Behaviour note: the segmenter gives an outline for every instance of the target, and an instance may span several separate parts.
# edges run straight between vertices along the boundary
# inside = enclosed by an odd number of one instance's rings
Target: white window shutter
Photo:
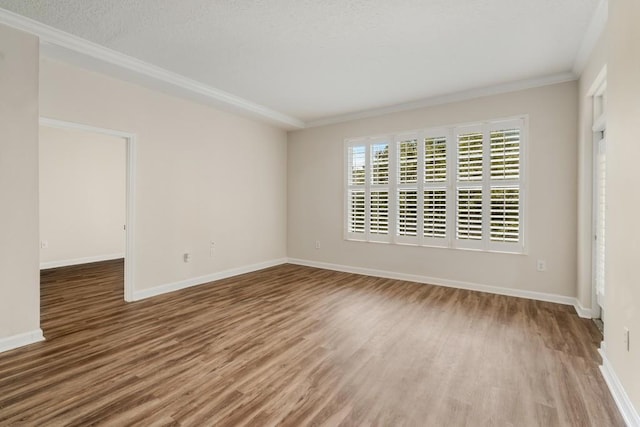
[[[483,192],[481,187],[472,187],[470,188],[458,188],[456,197],[457,203],[456,209],[457,213],[456,230],[456,238],[460,240],[482,240],[482,233],[483,219],[482,194]]]
[[[379,191],[373,191],[372,189],[370,199],[370,234],[387,235],[389,231],[389,193],[387,190]]]
[[[523,140],[526,135],[526,117],[453,127],[428,129],[387,136],[361,138],[347,141],[345,205],[347,212],[345,223],[345,239],[511,252],[524,252],[524,228],[523,219],[525,194],[523,164]]]
[[[518,187],[491,187],[490,216],[490,241],[518,243],[520,234],[520,196]]]
[[[446,226],[447,204],[447,193],[446,189],[424,189],[424,237],[435,238],[440,238],[442,239],[446,237]]]

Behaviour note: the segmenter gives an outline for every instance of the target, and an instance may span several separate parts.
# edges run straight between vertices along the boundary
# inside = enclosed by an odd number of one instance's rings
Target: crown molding
[[[385,107],[338,115],[305,122],[297,118],[266,107],[170,71],[54,28],[31,19],[0,8],[0,23],[34,35],[40,38],[42,55],[55,59],[61,59],[91,70],[99,72],[153,89],[268,122],[286,130],[294,130],[322,126],[456,102],[570,81],[577,79],[606,24],[607,14],[607,0],[601,0],[593,16],[574,63],[573,71],[520,81],[473,89]]]
[[[608,18],[608,0],[600,0],[593,14],[586,32],[584,36],[574,62],[572,70],[577,77],[581,75],[598,40],[605,29]]]
[[[340,115],[308,122],[306,124],[306,128],[316,127],[345,122],[355,120],[380,116],[395,113],[463,101],[481,97],[495,95],[549,85],[572,81],[577,79],[576,75],[571,72],[566,72],[537,78],[473,89],[440,96],[426,98],[421,100],[385,107]]]
[[[81,66],[99,72],[108,69],[111,74],[115,71],[118,76],[126,80],[178,95],[226,109],[266,121],[286,129],[297,129],[305,127],[305,123],[299,119],[271,109],[213,87],[113,50],[41,23],[31,19],[0,8],[0,23],[39,37],[43,55],[70,60]]]

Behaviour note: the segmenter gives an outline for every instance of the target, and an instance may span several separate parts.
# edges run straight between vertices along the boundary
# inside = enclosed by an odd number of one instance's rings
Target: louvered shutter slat
[[[456,237],[459,239],[470,240],[482,240],[482,188],[458,188],[456,197],[457,205]]]
[[[491,179],[518,179],[520,171],[520,129],[509,129],[505,130],[492,131],[490,134],[491,157],[490,161],[491,165]]]
[[[520,196],[518,187],[492,187],[491,192],[491,205],[490,209],[491,233],[490,237],[492,241],[507,242],[519,242],[520,220]]]
[[[365,221],[366,215],[365,211],[366,207],[365,200],[365,190],[349,190],[349,213],[348,230],[352,233],[365,233]]]
[[[417,236],[417,221],[418,217],[417,190],[400,190],[398,193],[398,210],[397,227],[399,236]]]
[[[388,209],[389,203],[389,191],[372,191],[370,199],[370,232],[373,234],[388,235],[389,213]]]
[[[373,185],[388,184],[389,180],[389,143],[383,143],[381,144],[374,144],[371,148],[371,181]]]
[[[465,134],[458,135],[458,158],[457,179],[460,181],[478,181],[482,180],[483,166],[483,134],[478,132]]]
[[[418,146],[417,139],[412,139],[408,140],[402,141],[398,144],[398,182],[402,184],[411,183],[417,183],[418,175]]]
[[[441,238],[446,238],[446,204],[447,200],[446,195],[446,189],[440,189],[436,190],[424,190],[424,237]]]
[[[446,147],[447,140],[446,137],[439,137],[435,138],[425,138],[425,148],[424,171],[425,182],[442,182],[446,181],[447,175],[447,167],[446,158],[447,154]]]
[[[348,185],[365,185],[365,170],[366,146],[354,146],[349,148],[348,169]]]

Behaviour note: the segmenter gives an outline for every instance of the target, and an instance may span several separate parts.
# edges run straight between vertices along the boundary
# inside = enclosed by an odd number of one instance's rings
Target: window
[[[353,240],[512,252],[524,252],[523,211],[524,199],[523,160],[526,117],[436,129],[430,129],[372,138],[362,138],[346,141],[347,176],[345,238]]]

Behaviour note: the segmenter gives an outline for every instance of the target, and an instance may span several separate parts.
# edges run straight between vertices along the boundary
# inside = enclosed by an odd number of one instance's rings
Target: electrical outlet
[[[624,327],[624,345],[626,350],[629,351],[630,351],[630,332],[628,327]]]
[[[537,271],[542,272],[547,271],[547,265],[545,260],[537,260]]]
[[[42,249],[46,249],[50,246],[49,245],[47,240],[42,240],[40,244],[40,246]]]
[[[318,240],[316,240],[315,245],[315,249],[320,249],[321,245],[320,246],[320,241]]]
[[[183,260],[185,263],[189,263],[191,261],[192,257],[190,253],[184,253],[183,256]]]

